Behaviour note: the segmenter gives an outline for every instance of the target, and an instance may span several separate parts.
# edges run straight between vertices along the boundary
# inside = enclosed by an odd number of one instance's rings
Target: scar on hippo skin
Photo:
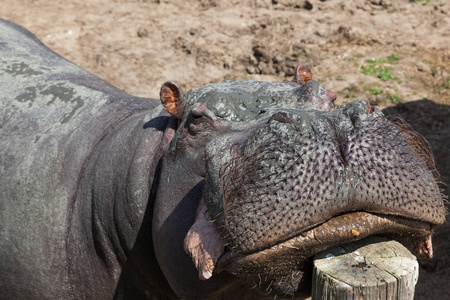
[[[214,268],[219,257],[223,254],[226,243],[223,239],[221,239],[216,228],[213,224],[210,215],[209,215],[203,198],[202,198],[197,209],[195,221],[186,236],[184,242],[185,251],[191,256],[195,266],[199,273],[199,279],[204,280],[211,278]]]
[[[160,93],[160,99],[163,106],[165,110],[171,114],[175,119],[181,120],[183,116],[183,113],[185,109],[185,103],[186,105],[185,97],[184,93],[178,84],[169,81],[164,83],[161,88]]]

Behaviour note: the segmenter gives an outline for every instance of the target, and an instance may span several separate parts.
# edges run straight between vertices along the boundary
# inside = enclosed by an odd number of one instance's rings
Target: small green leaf
[[[401,59],[400,55],[398,54],[390,54],[392,55],[388,56],[388,61],[391,63],[395,63]]]
[[[401,96],[397,94],[388,94],[386,98],[390,103],[397,104],[401,103],[403,100]]]
[[[444,82],[443,82],[442,86],[447,89],[449,89],[450,87],[450,78],[448,79]]]
[[[370,89],[370,94],[373,95],[378,95],[383,93],[383,90],[379,89],[372,89],[371,91]]]

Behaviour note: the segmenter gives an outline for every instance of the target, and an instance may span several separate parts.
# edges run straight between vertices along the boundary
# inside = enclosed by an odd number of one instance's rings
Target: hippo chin
[[[444,223],[446,213],[432,157],[423,138],[400,121],[390,120],[365,100],[357,100],[343,107],[334,107],[336,95],[313,80],[308,66],[298,66],[292,81],[280,83],[252,81],[226,81],[195,88],[186,93],[174,82],[163,83],[159,100],[130,96],[74,65],[51,51],[26,30],[7,21],[0,20],[0,221],[0,288],[5,299],[177,299],[231,299],[237,293],[244,299],[260,299],[266,295],[273,297],[301,298],[308,295],[311,259],[314,254],[333,246],[375,235],[387,235],[405,242],[421,257],[432,257],[431,236],[435,226]]]

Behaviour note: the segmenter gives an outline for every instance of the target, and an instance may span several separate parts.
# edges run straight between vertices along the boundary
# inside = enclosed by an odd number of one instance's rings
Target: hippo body
[[[419,255],[431,257],[431,234],[435,226],[444,222],[446,212],[433,170],[432,158],[417,135],[389,121],[365,100],[358,100],[342,108],[334,108],[335,95],[312,79],[308,67],[300,66],[292,82],[276,83],[227,81],[193,89],[185,94],[177,84],[169,81],[162,86],[159,100],[130,96],[55,54],[24,29],[7,21],[0,20],[0,277],[1,299],[228,299],[239,293],[243,299],[260,299],[264,297],[303,297],[308,294],[309,258],[326,248],[374,234],[386,234],[408,240],[414,244]]]
[[[130,252],[140,252],[145,245],[133,247],[138,234],[151,245],[151,226],[140,229],[147,212],[150,190],[159,158],[163,134],[169,119],[168,115],[158,116],[162,111],[159,100],[133,97],[126,94],[55,54],[23,28],[2,20],[0,24],[1,128],[1,147],[0,162],[1,174],[0,197],[1,201],[0,280],[3,299],[84,299],[98,299],[113,298],[118,280],[129,281],[125,271],[130,263],[126,258]],[[136,254],[134,264],[152,267],[145,276],[163,278],[155,261],[149,260],[152,249],[150,245],[143,262]],[[117,197],[124,201],[115,202]]]

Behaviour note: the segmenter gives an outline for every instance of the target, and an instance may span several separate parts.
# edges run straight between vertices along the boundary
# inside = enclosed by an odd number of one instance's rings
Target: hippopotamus
[[[404,241],[420,257],[432,257],[431,236],[436,225],[444,222],[446,214],[432,157],[424,140],[402,122],[389,119],[362,98],[341,107],[335,106],[336,95],[313,79],[310,69],[303,65],[297,67],[294,78],[287,82],[225,81],[191,89],[187,94],[177,83],[168,81],[161,86],[160,99],[134,97],[105,82],[54,53],[24,28],[7,21],[0,20],[0,286],[2,299],[231,299],[238,295],[241,299],[282,298],[303,298],[310,290],[311,256],[327,248],[375,235],[386,235]]]

